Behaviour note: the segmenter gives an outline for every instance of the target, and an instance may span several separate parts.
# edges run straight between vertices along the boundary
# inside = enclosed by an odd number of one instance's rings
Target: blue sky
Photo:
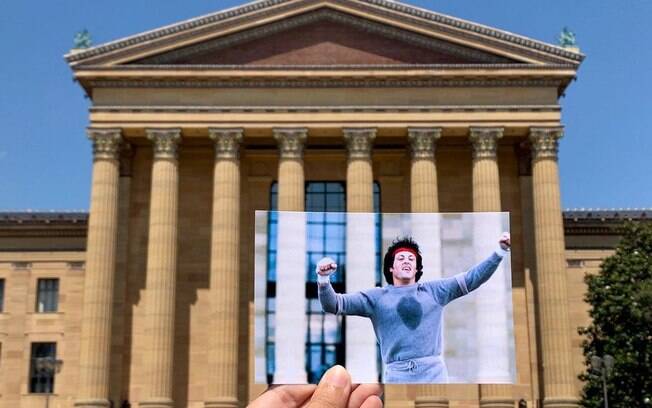
[[[411,4],[541,40],[554,43],[563,26],[568,26],[576,33],[579,45],[587,57],[579,71],[578,80],[570,86],[561,102],[566,134],[560,145],[560,171],[563,208],[652,208],[652,130],[648,119],[652,117],[652,32],[648,25],[652,12],[652,0],[607,1],[527,0],[410,0]],[[89,205],[91,166],[91,148],[85,134],[89,101],[85,99],[62,56],[71,48],[74,34],[85,27],[97,44],[244,3],[232,0],[218,1],[199,0],[171,1],[116,0],[103,2],[75,0],[42,1],[24,0],[3,0],[0,9],[0,126],[0,210],[86,210]]]

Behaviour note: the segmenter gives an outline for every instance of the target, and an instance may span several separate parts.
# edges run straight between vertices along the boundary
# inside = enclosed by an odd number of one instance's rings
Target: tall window
[[[54,387],[54,383],[55,369],[49,368],[38,360],[46,359],[51,360],[56,360],[56,343],[32,343],[30,365],[30,393],[53,393]]]
[[[307,212],[325,212],[329,214],[312,213],[307,216],[307,262],[305,294],[308,327],[306,333],[306,370],[309,382],[314,382],[320,378],[327,368],[335,364],[345,364],[345,317],[323,313],[318,299],[315,270],[317,261],[326,256],[333,258],[338,265],[338,272],[330,278],[336,292],[345,292],[346,238],[346,199],[345,182],[307,182],[305,193],[305,208]],[[277,235],[278,215],[272,212],[268,219],[267,293],[266,348],[267,374],[268,382],[272,381],[275,365],[274,357],[275,332],[274,328],[276,273]],[[277,208],[278,187],[275,182],[271,187],[270,208],[274,212]],[[374,183],[374,210],[379,213],[380,205],[380,197],[379,186]],[[377,237],[376,254],[380,259],[380,216],[376,216]],[[380,286],[381,269],[379,261],[375,279]]]
[[[36,311],[40,313],[57,312],[58,308],[59,279],[46,278],[48,279],[38,279],[37,286],[37,296]]]
[[[4,279],[0,279],[0,312],[1,314],[4,310],[4,293],[5,281]]]

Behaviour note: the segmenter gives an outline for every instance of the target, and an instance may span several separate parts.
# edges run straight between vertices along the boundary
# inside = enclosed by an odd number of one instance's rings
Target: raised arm
[[[478,288],[490,278],[496,270],[504,256],[510,251],[511,243],[509,233],[503,233],[499,241],[499,248],[486,259],[465,272],[452,277],[426,283],[432,291],[435,298],[440,304],[445,305],[451,301],[472,291]]]
[[[318,296],[323,309],[325,312],[343,315],[353,315],[369,317],[373,314],[373,302],[371,296],[366,292],[358,292],[351,294],[339,294],[335,292],[330,282],[330,275],[335,272],[337,265],[329,258],[325,258],[317,264],[318,284]]]

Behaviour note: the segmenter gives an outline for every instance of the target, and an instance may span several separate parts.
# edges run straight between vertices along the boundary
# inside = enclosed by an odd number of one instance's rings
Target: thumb
[[[337,365],[329,369],[322,378],[310,402],[306,408],[346,408],[351,390],[351,380],[347,371],[341,366]]]

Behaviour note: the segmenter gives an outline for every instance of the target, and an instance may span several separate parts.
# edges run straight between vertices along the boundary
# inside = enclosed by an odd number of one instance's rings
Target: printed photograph
[[[454,383],[475,384],[512,384],[516,377],[511,285],[509,213],[373,213],[257,211],[255,226],[255,374],[257,383],[278,384],[317,383],[326,370],[337,364],[345,366],[355,383],[422,384]],[[325,190],[308,195],[307,200],[324,200],[324,208],[336,201],[337,192]]]

